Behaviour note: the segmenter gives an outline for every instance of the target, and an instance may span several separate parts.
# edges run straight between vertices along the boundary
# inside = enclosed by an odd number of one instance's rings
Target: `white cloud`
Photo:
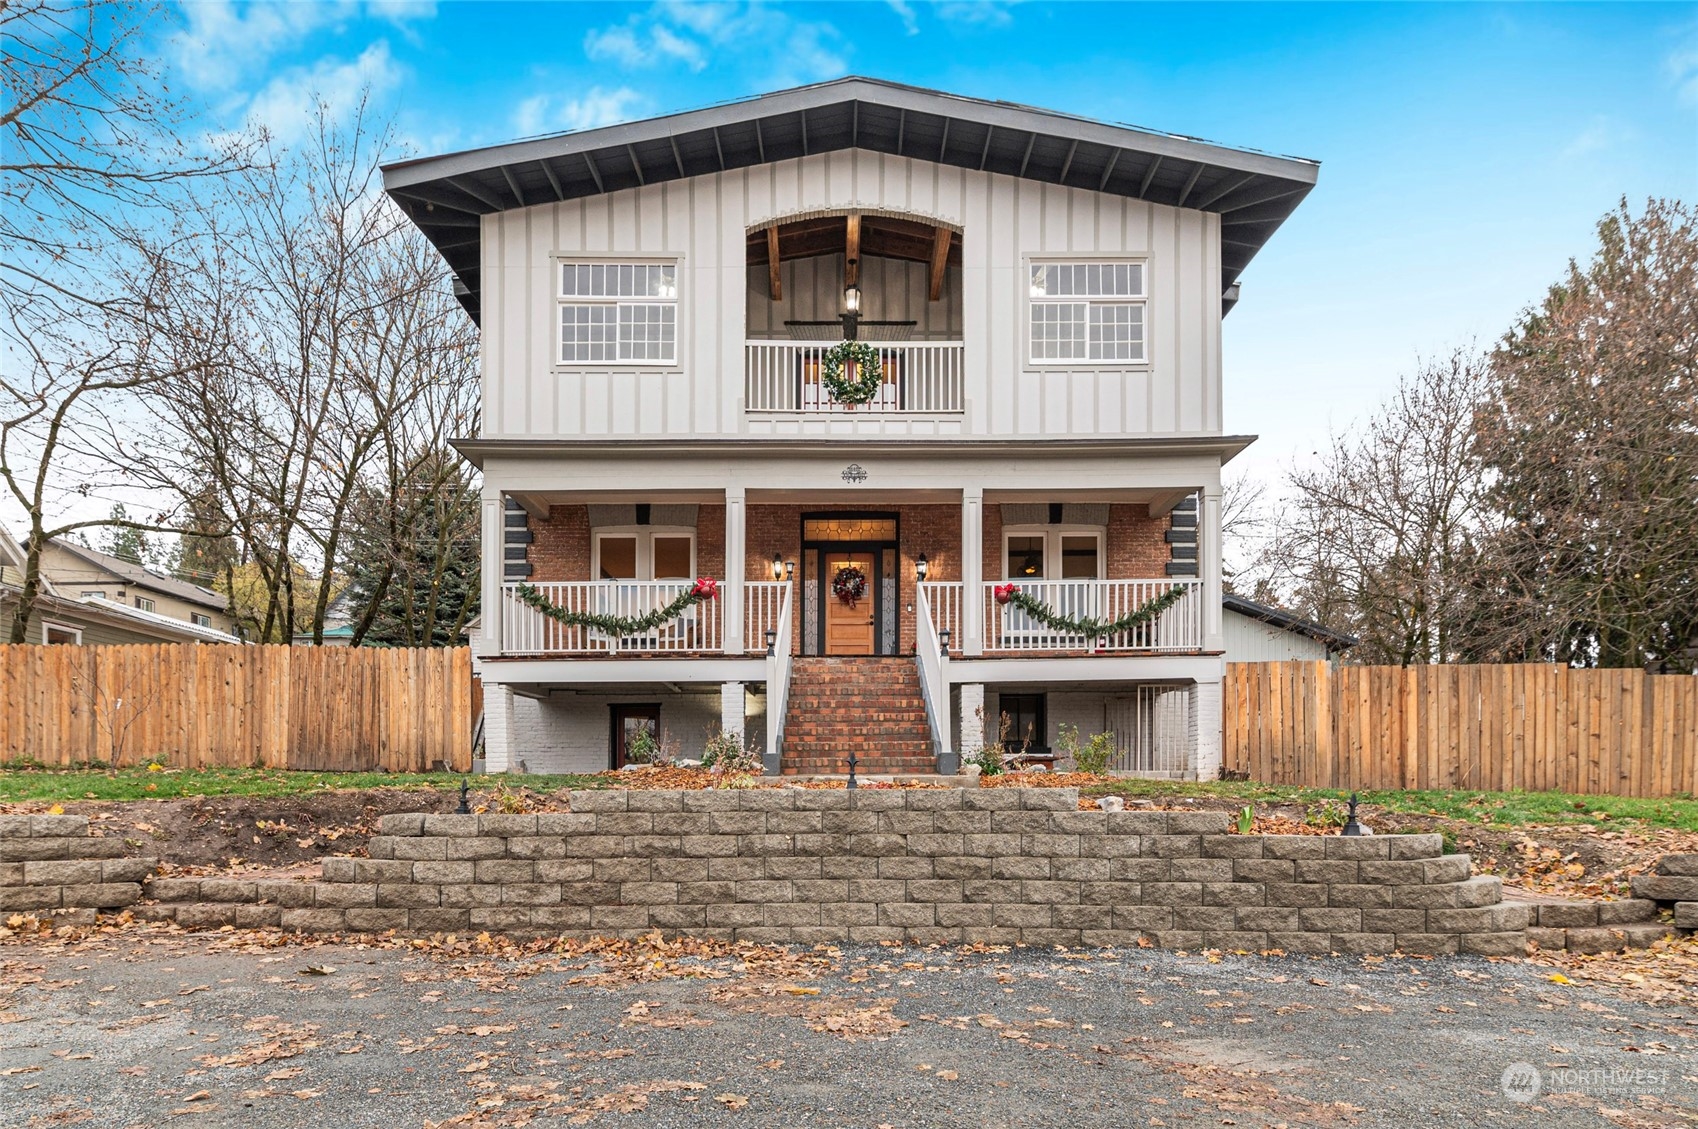
[[[1012,6],[1019,0],[946,0],[935,5],[933,11],[941,19],[947,22],[974,27],[1005,27],[1013,22]]]
[[[912,5],[905,0],[886,0],[887,5],[902,21],[906,34],[912,36],[918,34],[919,29],[917,16]]]
[[[567,130],[574,131],[602,126],[630,119],[634,111],[643,101],[642,94],[625,86],[610,91],[599,87],[593,87],[580,98],[571,98],[543,93],[522,101],[515,112],[515,130],[520,137]]]
[[[689,3],[678,0],[663,0],[648,11],[617,24],[591,31],[585,38],[585,52],[591,59],[635,69],[678,64],[697,72],[722,59],[769,69],[762,81],[779,87],[836,78],[847,72],[842,36],[831,23],[796,19],[787,10],[758,3]]]
[[[352,109],[367,91],[378,97],[397,86],[402,76],[401,68],[392,57],[385,40],[368,46],[355,60],[345,61],[327,57],[308,67],[291,68],[277,75],[253,97],[247,109],[248,124],[267,130],[278,144],[287,146],[304,139],[313,119],[315,107],[322,102],[335,118]]]
[[[413,22],[435,17],[436,0],[368,0],[363,5],[352,0],[282,3],[238,3],[234,0],[196,0],[181,6],[185,25],[169,39],[177,70],[195,87],[224,91],[263,71],[273,56],[297,46],[325,27],[340,29],[363,16],[404,27]]]
[[[1605,115],[1593,115],[1586,126],[1569,141],[1560,151],[1560,158],[1571,161],[1587,158],[1612,147],[1621,137],[1621,130]]]
[[[1679,98],[1685,105],[1698,106],[1698,29],[1687,34],[1683,43],[1665,58],[1665,71]]]

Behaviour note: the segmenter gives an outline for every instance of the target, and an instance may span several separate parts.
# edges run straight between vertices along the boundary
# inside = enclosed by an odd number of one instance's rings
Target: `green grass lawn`
[[[66,770],[31,768],[0,768],[0,802],[32,801],[67,802],[82,800],[123,801],[201,796],[300,796],[322,791],[391,788],[426,790],[457,790],[461,774],[394,774],[378,772],[345,773],[231,768],[147,770],[143,768]],[[496,779],[542,792],[565,788],[605,788],[605,779],[576,775],[529,775],[520,777],[469,777],[473,788],[491,785]]]
[[[1499,827],[1562,824],[1623,825],[1698,830],[1698,799],[1651,799],[1544,792],[1418,791],[1362,791],[1359,800],[1392,812],[1428,815]],[[1110,784],[1086,789],[1087,794],[1118,794],[1131,797],[1207,797],[1236,799],[1246,804],[1296,804],[1318,808],[1326,801],[1343,802],[1349,792],[1242,782],[1191,783],[1125,779]]]
[[[460,774],[326,773],[264,769],[62,770],[29,768],[0,768],[0,802],[164,799],[189,796],[297,796],[331,790],[386,788],[450,790],[459,788]],[[1361,801],[1394,812],[1443,817],[1489,826],[1511,827],[1542,824],[1636,825],[1698,831],[1698,799],[1651,799],[1526,792],[1367,791],[1360,794]],[[1336,811],[1347,792],[1236,782],[1193,783],[1124,779],[1085,790],[1091,795],[1112,794],[1144,798],[1208,797],[1255,805],[1294,804],[1320,809],[1328,800]],[[527,775],[523,776],[471,778],[474,788],[500,782],[539,791],[606,787],[607,778],[581,775]]]

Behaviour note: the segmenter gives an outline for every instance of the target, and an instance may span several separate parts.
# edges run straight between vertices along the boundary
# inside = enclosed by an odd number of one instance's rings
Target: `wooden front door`
[[[825,554],[825,655],[872,655],[876,653],[877,616],[875,558],[872,552],[834,552],[828,550]],[[840,598],[834,590],[836,580],[845,569],[857,569],[864,578],[865,592],[851,604]]]

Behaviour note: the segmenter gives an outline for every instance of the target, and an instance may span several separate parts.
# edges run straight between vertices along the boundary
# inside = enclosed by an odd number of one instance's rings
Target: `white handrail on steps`
[[[958,771],[959,767],[951,741],[950,696],[947,672],[949,659],[942,647],[933,621],[927,584],[916,585],[917,594],[916,635],[916,656],[922,693],[940,774],[951,775]]]
[[[792,586],[787,584],[781,598],[775,625],[775,641],[766,659],[766,747],[763,759],[763,773],[776,776],[780,771],[791,670],[792,608]]]

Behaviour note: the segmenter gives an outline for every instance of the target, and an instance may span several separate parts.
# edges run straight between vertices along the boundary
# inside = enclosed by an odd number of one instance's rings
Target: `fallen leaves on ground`
[[[1579,981],[1600,985],[1649,1003],[1676,1003],[1698,1006],[1698,936],[1669,936],[1654,942],[1647,948],[1609,954],[1579,954],[1560,950],[1542,951],[1526,959],[1531,964],[1559,969],[1546,977],[1553,983],[1567,985]]]

